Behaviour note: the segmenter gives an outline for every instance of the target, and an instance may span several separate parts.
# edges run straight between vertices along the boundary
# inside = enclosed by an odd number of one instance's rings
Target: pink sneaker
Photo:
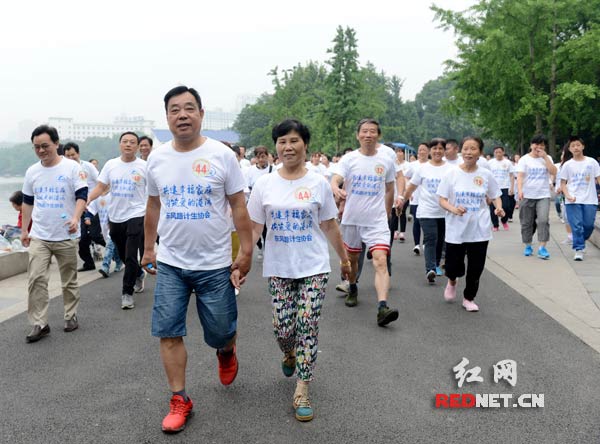
[[[507,231],[509,230],[509,226],[508,223],[503,223],[502,225],[504,230]]]
[[[455,300],[456,298],[456,283],[455,285],[451,285],[449,281],[445,287],[444,294],[444,298],[447,302],[451,302]]]
[[[464,299],[462,305],[465,310],[469,312],[478,312],[479,310],[479,306],[472,301],[471,301]]]
[[[494,232],[498,232],[499,230],[499,228],[497,227],[493,227],[492,230]]]

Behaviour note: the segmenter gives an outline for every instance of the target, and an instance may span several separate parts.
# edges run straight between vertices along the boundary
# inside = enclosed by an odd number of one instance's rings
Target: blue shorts
[[[152,335],[161,338],[172,338],[186,336],[186,318],[191,292],[195,290],[197,311],[204,333],[204,341],[213,348],[222,348],[235,336],[237,327],[237,306],[234,288],[230,281],[230,267],[207,271],[193,271],[171,266],[158,261],[157,279],[154,294],[154,303],[152,315]]]

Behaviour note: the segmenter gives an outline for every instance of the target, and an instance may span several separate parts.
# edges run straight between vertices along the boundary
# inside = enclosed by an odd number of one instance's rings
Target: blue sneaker
[[[313,409],[311,405],[310,401],[308,397],[308,386],[306,385],[302,386],[298,385],[294,394],[293,405],[295,411],[295,415],[296,419],[302,422],[311,421],[313,418]]]
[[[437,276],[441,276],[443,275],[443,271],[441,267],[439,266],[437,266],[436,269],[436,274]]]
[[[550,255],[546,248],[543,246],[541,246],[538,250],[537,254],[539,258],[546,260],[550,259]]]
[[[524,250],[524,256],[531,256],[533,253],[533,249],[531,245],[527,245]]]

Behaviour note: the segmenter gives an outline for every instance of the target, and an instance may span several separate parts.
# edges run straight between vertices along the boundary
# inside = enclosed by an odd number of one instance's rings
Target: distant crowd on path
[[[205,342],[216,351],[218,374],[222,385],[232,384],[237,375],[237,293],[248,277],[256,244],[272,303],[273,332],[282,354],[281,369],[285,377],[297,376],[292,405],[298,421],[309,421],[315,416],[308,389],[313,378],[318,349],[319,323],[330,274],[329,244],[338,256],[341,281],[336,288],[346,293],[345,306],[354,307],[359,303],[358,283],[366,255],[374,266],[375,320],[383,328],[400,319],[400,311],[388,302],[392,266],[389,255],[394,241],[406,242],[407,212],[413,217],[413,255],[424,255],[425,283],[431,286],[444,273],[447,279],[441,299],[455,302],[459,278],[465,278],[462,306],[468,313],[480,311],[475,301],[490,239],[501,225],[506,231],[518,206],[525,256],[533,256],[533,234],[537,231],[537,257],[548,260],[549,210],[553,190],[564,196],[562,215],[571,230],[575,261],[583,260],[586,239],[590,236],[598,204],[595,184],[600,182],[599,162],[584,156],[584,141],[574,135],[565,145],[558,168],[547,153],[548,143],[542,134],[532,137],[529,154],[509,161],[502,146],[495,147],[493,159],[484,159],[484,143],[478,136],[466,136],[461,142],[439,138],[419,144],[414,160],[407,162],[405,149],[380,143],[382,129],[377,121],[366,117],[356,124],[357,147],[332,158],[317,152],[309,153],[311,130],[299,120],[287,119],[272,127],[276,156],[263,146],[254,148],[252,160],[245,159],[245,149],[205,137],[201,131],[204,110],[197,90],[180,85],[166,93],[163,104],[173,140],[153,149],[151,139],[127,131],[119,137],[120,155],[108,161],[99,172],[91,162],[81,161],[78,144],[66,143],[59,155],[59,136],[55,128],[43,125],[34,129],[31,139],[39,161],[26,171],[20,206],[21,243],[29,247],[28,316],[32,329],[25,339],[32,344],[48,335],[48,281],[51,256],[57,259],[63,288],[64,332],[72,332],[79,327],[78,312],[80,297],[77,273],[96,269],[91,244],[104,246],[104,261],[99,272],[108,278],[112,259],[117,271],[123,266],[121,309],[135,308],[135,293],[143,292],[146,273],[156,275],[150,333],[159,339],[160,356],[171,393],[169,413],[162,419],[162,431],[173,434],[184,429],[194,405],[185,388],[187,359],[185,343],[188,301],[193,293]],[[84,264],[78,270],[77,253]]]

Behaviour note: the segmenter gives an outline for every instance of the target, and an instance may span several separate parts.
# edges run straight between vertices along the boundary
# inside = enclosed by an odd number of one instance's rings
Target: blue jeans
[[[585,242],[591,235],[594,229],[594,225],[597,208],[597,205],[585,204],[575,204],[565,204],[565,209],[570,226],[572,230],[572,235],[573,239],[572,248],[576,251],[582,251],[585,247]]]
[[[116,265],[117,269],[121,268],[123,264],[118,254],[118,252],[112,240],[110,237],[107,244],[106,244],[102,266],[103,269],[110,270],[111,261],[114,260]]]
[[[237,324],[237,306],[234,288],[230,281],[230,267],[225,267],[217,270],[201,271],[186,270],[157,261],[157,273],[152,316],[152,335],[161,338],[172,338],[181,337],[187,335],[186,324],[186,318],[191,292],[195,291],[197,312],[204,332],[204,340],[210,346],[217,349],[225,347],[236,334]]]
[[[445,241],[445,218],[420,218],[419,221],[424,234],[425,264],[426,272],[437,269],[435,268],[440,265]]]

